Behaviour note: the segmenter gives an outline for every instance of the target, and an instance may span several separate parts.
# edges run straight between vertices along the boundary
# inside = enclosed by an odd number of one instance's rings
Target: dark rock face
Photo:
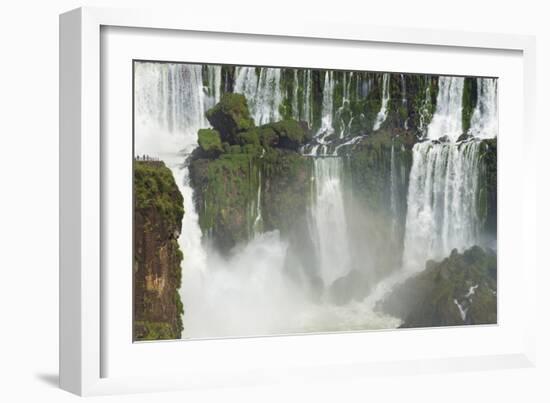
[[[425,270],[394,288],[390,294],[378,305],[378,309],[403,320],[402,327],[424,327],[462,325],[495,324],[497,320],[497,301],[496,297],[497,283],[497,269],[496,253],[475,246],[460,254],[454,249],[450,256],[440,262],[428,261]]]
[[[134,161],[134,189],[135,193],[134,226],[134,340],[180,339],[183,328],[182,318],[183,307],[178,290],[181,284],[181,265],[183,255],[178,245],[177,239],[181,231],[181,223],[184,215],[183,198],[178,189],[170,170],[161,161]]]

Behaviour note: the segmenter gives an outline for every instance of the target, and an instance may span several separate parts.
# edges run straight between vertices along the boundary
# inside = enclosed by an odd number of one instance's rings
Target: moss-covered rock
[[[226,141],[234,145],[237,141],[236,137],[237,133],[245,131],[254,127],[254,123],[250,115],[246,99],[243,94],[227,93],[222,96],[220,102],[206,112],[206,116],[211,125],[221,134],[222,141]]]
[[[249,130],[248,131],[237,134],[237,140],[238,144],[243,145],[250,145],[259,146],[260,144],[260,139],[257,127],[253,129]]]
[[[401,132],[400,136],[389,130],[380,130],[372,134],[368,135],[360,141],[348,147],[342,147],[338,154],[350,156],[346,161],[346,165],[352,184],[352,188],[365,199],[370,208],[379,209],[385,209],[389,206],[392,177],[392,169],[394,176],[393,180],[399,193],[399,202],[406,202],[406,195],[409,175],[412,164],[412,148],[417,141],[417,137],[411,132]],[[392,160],[394,165],[392,168]]]
[[[205,156],[215,157],[222,153],[224,150],[222,146],[221,138],[220,134],[217,130],[213,129],[200,129],[198,132],[198,143]]]
[[[292,119],[289,119],[267,125],[267,127],[271,128],[276,134],[278,137],[277,147],[284,148],[296,151],[303,145],[311,139],[311,135],[307,127],[307,124],[301,123]]]
[[[389,295],[378,305],[378,309],[403,320],[402,327],[423,327],[482,324],[495,324],[497,319],[497,302],[496,297],[497,277],[497,260],[494,252],[475,246],[460,254],[454,249],[450,256],[440,262],[428,261],[424,271],[395,287]]]
[[[134,277],[134,340],[180,339],[183,328],[182,318],[183,307],[178,290],[181,284],[181,263],[184,258],[177,241],[181,230],[181,225],[184,213],[182,196],[178,189],[171,172],[161,161],[134,161],[134,261],[133,265]]]
[[[238,147],[239,151],[223,154],[215,160],[201,159],[192,160],[189,167],[191,182],[195,192],[195,202],[199,216],[199,224],[203,233],[208,236],[218,249],[223,252],[228,252],[237,244],[250,238],[254,219],[251,215],[251,205],[256,199],[259,178],[257,156],[240,152],[240,146],[231,146],[231,148]]]
[[[294,152],[282,149],[273,149],[265,154],[261,161],[263,183],[262,202],[263,221],[265,230],[279,229],[283,234],[290,232],[295,223],[306,216],[307,209],[311,201],[311,184],[313,160]]]

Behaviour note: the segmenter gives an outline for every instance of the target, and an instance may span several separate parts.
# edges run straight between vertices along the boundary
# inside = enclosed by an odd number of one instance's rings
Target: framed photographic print
[[[536,271],[527,235],[535,225],[529,208],[534,190],[529,159],[533,144],[534,43],[531,37],[396,29],[392,30],[352,25],[296,24],[284,32],[277,26],[179,19],[163,13],[81,9],[61,15],[61,223],[60,368],[62,388],[82,395],[260,383],[272,379],[325,378],[385,371],[389,373],[527,366],[533,362],[532,330],[528,315],[534,300],[534,276],[513,274]],[[519,193],[512,183],[526,184]]]

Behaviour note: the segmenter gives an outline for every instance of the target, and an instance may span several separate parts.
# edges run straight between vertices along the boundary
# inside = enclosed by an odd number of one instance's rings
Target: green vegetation
[[[223,152],[220,134],[217,130],[211,129],[200,129],[198,132],[198,142],[199,146],[205,154],[210,156],[214,156],[218,155]]]
[[[231,143],[235,143],[235,136],[240,132],[245,131],[254,127],[254,123],[249,113],[246,99],[243,94],[231,93],[225,93],[222,97],[219,103],[206,112],[206,116],[211,125],[221,134],[222,141],[226,141]]]
[[[228,252],[240,242],[250,239],[253,235],[258,212],[262,211],[261,221],[265,221],[265,229],[279,229],[284,233],[292,226],[297,217],[304,214],[309,201],[312,160],[298,153],[299,148],[312,138],[307,127],[295,120],[289,119],[256,127],[250,121],[245,98],[238,94],[227,94],[220,102],[206,113],[214,129],[201,129],[198,134],[202,152],[194,153],[190,162],[190,176],[195,192],[195,201],[199,215],[199,223],[203,233],[208,235],[222,252]],[[258,192],[260,185],[262,189],[261,206],[258,205]],[[217,152],[206,152],[213,143]],[[230,130],[225,129],[221,124],[229,124]],[[216,133],[221,133],[219,142]],[[247,124],[239,124],[244,119]]]
[[[171,226],[179,226],[184,215],[183,198],[176,185],[171,171],[161,161],[134,161],[134,184],[135,206],[136,210],[141,211],[152,209],[160,214],[160,218]]]
[[[151,340],[180,338],[183,327],[182,319],[183,307],[178,290],[181,285],[181,265],[183,254],[179,247],[177,239],[181,231],[181,223],[184,215],[183,200],[170,170],[160,161],[134,161],[134,192],[135,196],[134,225],[134,340]]]

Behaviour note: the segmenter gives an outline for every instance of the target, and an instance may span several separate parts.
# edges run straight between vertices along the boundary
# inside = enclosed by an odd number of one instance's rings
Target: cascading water
[[[251,115],[257,125],[268,123],[274,121],[280,120],[279,107],[282,101],[281,84],[281,69],[277,68],[258,68],[259,76],[257,73],[257,68],[251,67],[237,67],[235,71],[235,81],[234,92],[244,94],[247,100]]]
[[[256,67],[236,67],[235,70],[234,87],[233,92],[243,94],[246,98],[249,103],[253,100],[256,96],[258,85],[258,78],[256,74]]]
[[[321,127],[320,128],[317,135],[322,142],[323,138],[333,133],[333,94],[334,88],[333,71],[326,71],[325,76],[323,90],[322,113]]]
[[[413,149],[413,163],[410,173],[404,254],[403,260],[410,270],[422,270],[427,259],[440,259],[448,255],[454,248],[462,250],[473,245],[481,244],[480,221],[478,215],[480,163],[480,142],[475,138],[466,142],[455,143],[462,132],[462,110],[464,78],[454,77],[440,77],[436,109],[433,119],[427,129],[429,139],[436,140],[446,136],[448,141],[428,141],[416,144]],[[478,83],[478,105],[472,119],[472,134],[483,131],[483,137],[497,134],[492,129],[494,118],[496,121],[496,80],[481,79]]]
[[[448,135],[449,142],[425,141],[414,146],[412,168],[410,173],[406,215],[403,194],[405,165],[398,155],[404,150],[392,142],[389,169],[389,204],[381,208],[391,214],[391,222],[374,211],[360,212],[361,206],[347,186],[344,168],[345,157],[326,157],[329,151],[335,155],[342,146],[355,144],[368,136],[363,133],[348,137],[341,119],[347,102],[366,97],[377,82],[367,74],[325,72],[312,74],[312,70],[294,70],[289,76],[294,87],[283,95],[282,68],[235,67],[232,90],[246,96],[253,119],[257,125],[281,120],[280,108],[286,96],[291,97],[289,115],[319,129],[312,143],[314,193],[310,208],[308,227],[313,245],[307,257],[316,262],[316,273],[322,284],[321,299],[313,301],[285,267],[289,243],[276,231],[264,232],[268,226],[267,209],[262,217],[262,192],[270,186],[268,173],[257,170],[258,187],[249,204],[251,236],[247,244],[237,245],[228,258],[211,250],[200,229],[184,158],[197,146],[197,130],[209,126],[204,112],[219,101],[223,84],[221,66],[198,66],[170,63],[137,63],[135,73],[135,124],[136,154],[159,156],[172,171],[184,197],[185,211],[182,232],[178,240],[184,253],[181,295],[185,308],[183,338],[238,336],[309,331],[389,328],[399,326],[400,320],[378,313],[374,308],[375,304],[393,284],[412,271],[422,269],[427,259],[443,258],[454,248],[462,249],[480,242],[479,220],[477,216],[479,193],[479,140],[455,143],[462,132],[462,97],[464,78],[440,77],[436,108],[432,121],[428,124],[432,109],[430,87],[426,86],[423,107],[428,112],[420,117],[420,130],[432,141]],[[478,95],[469,133],[478,138],[494,137],[497,131],[496,80],[480,79],[477,87]],[[389,226],[393,237],[400,233],[400,244],[388,242],[392,253],[403,253],[404,270],[381,281],[389,272],[374,266],[369,260],[370,248],[367,241]],[[337,305],[328,296],[340,279],[353,281],[355,272],[361,272],[371,291],[366,298]],[[381,80],[381,106],[372,129],[378,130],[387,119],[390,97],[390,74],[384,73]],[[402,105],[407,106],[406,81],[401,75]],[[373,234],[365,235],[364,223],[369,224]],[[339,129],[338,136],[327,137]],[[387,176],[387,163],[383,169]]]
[[[468,133],[477,138],[493,138],[497,136],[498,130],[498,116],[497,79],[493,78],[477,78],[477,103],[472,116],[470,129],[469,129]]]
[[[462,100],[464,84],[464,77],[454,77],[440,76],[438,82],[439,89],[436,104],[436,109],[431,122],[426,133],[428,138],[434,140],[447,136],[450,141],[456,141],[463,132],[462,121]]]
[[[220,101],[221,93],[221,66],[217,65],[207,65],[207,73],[208,83],[207,92],[208,96],[205,102],[205,110],[209,109],[213,106]]]
[[[307,70],[304,75],[305,75],[303,89],[304,87],[304,94],[303,107],[302,112],[300,116],[300,120],[306,121],[311,128],[313,121],[313,114],[311,106],[312,88],[312,74],[311,70]]]
[[[349,116],[345,116],[351,111],[349,109],[351,93],[350,91],[351,83],[353,76],[353,72],[342,72],[342,104],[338,108],[336,112],[336,118],[339,122],[340,128],[338,135],[339,138],[342,139],[350,133],[352,120]],[[346,118],[348,119],[346,123]]]
[[[197,129],[209,126],[204,116],[205,106],[201,66],[193,65],[158,63],[137,63],[135,70],[135,114],[136,118],[135,133],[135,155],[147,155],[160,157],[172,171],[177,185],[184,198],[185,214],[182,223],[182,232],[178,239],[181,248],[186,251],[184,276],[194,275],[199,276],[206,270],[206,253],[202,246],[202,234],[198,222],[198,217],[193,200],[193,190],[189,182],[189,173],[183,159],[197,146]],[[181,292],[185,302],[185,291]],[[190,313],[191,321],[194,313]]]
[[[382,85],[382,93],[381,108],[376,117],[373,127],[373,131],[379,130],[381,126],[385,121],[387,117],[388,112],[387,108],[390,96],[389,89],[389,73],[384,73],[382,80],[383,80]]]
[[[337,157],[314,158],[315,196],[314,205],[312,213],[312,225],[318,258],[321,277],[327,288],[335,280],[348,274],[350,270],[350,255],[344,204],[344,197],[342,187],[342,160]]]
[[[401,90],[401,95],[402,99],[401,102],[403,107],[407,107],[407,102],[406,83],[405,75],[400,73]],[[404,122],[404,127],[407,131],[408,129],[408,121],[409,121],[408,117],[407,117]]]
[[[411,270],[422,270],[427,259],[441,259],[446,257],[454,247],[460,250],[479,243],[480,230],[477,212],[479,166],[479,142],[472,141],[464,144],[434,144],[430,142],[417,143],[413,149],[413,163],[410,175],[404,256],[403,260]]]
[[[430,87],[428,79],[426,79],[427,83],[426,88],[424,94],[424,98],[421,105],[419,113],[419,125],[418,129],[422,137],[427,137],[427,134],[430,121],[432,117],[431,112],[432,103],[431,98]]]

